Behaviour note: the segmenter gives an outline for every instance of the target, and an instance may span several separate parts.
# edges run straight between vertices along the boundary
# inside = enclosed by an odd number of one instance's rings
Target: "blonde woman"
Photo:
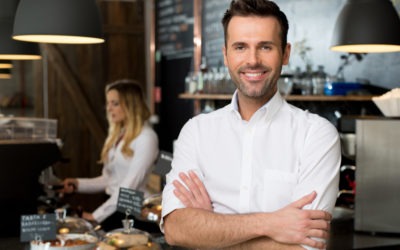
[[[107,105],[106,103],[107,116],[109,124],[109,131],[102,150],[100,160],[103,165],[102,174],[94,178],[68,178],[63,181],[64,187],[63,192],[68,193],[78,192],[79,193],[98,193],[105,192],[108,197],[93,213],[83,212],[82,217],[88,220],[97,222],[103,224],[103,229],[108,230],[115,228],[122,227],[120,217],[125,215],[116,211],[116,206],[120,187],[139,190],[145,193],[145,197],[149,194],[146,188],[148,177],[157,158],[158,154],[158,137],[148,123],[150,113],[148,108],[145,103],[141,87],[138,83],[132,80],[119,80],[106,86],[105,92]]]

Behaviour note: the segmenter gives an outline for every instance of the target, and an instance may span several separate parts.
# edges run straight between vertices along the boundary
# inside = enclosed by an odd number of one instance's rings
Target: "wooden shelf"
[[[192,94],[184,93],[179,95],[179,98],[184,99],[203,100],[229,100],[233,97],[232,96],[231,94]]]
[[[285,98],[288,101],[371,101],[371,100],[373,96],[371,95],[361,95],[341,96],[336,96],[314,95],[307,95],[309,96],[301,95],[290,95]],[[231,94],[192,94],[184,93],[179,95],[179,98],[183,99],[202,100],[230,100],[232,96]]]

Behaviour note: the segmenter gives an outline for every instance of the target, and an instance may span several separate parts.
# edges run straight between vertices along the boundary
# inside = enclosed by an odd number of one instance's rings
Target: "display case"
[[[53,119],[37,118],[15,117],[0,117],[0,140],[18,140],[20,139],[24,140],[29,139],[37,140],[46,139],[56,139],[57,135],[57,120]]]

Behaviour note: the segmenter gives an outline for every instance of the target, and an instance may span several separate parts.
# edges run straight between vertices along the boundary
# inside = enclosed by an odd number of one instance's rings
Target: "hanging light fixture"
[[[14,23],[13,38],[17,40],[44,43],[77,44],[95,44],[104,42],[102,31],[101,20],[99,10],[95,0],[21,0],[18,6]]]
[[[0,69],[4,69],[4,68],[8,69],[13,68],[13,64],[12,64],[11,60],[0,60]]]
[[[390,0],[347,0],[337,19],[334,30],[333,35],[331,50],[353,53],[372,53],[395,52],[400,51],[400,18],[393,4]]]
[[[18,0],[1,0],[0,15],[0,59],[13,60],[36,60],[41,58],[40,52],[39,45],[34,43],[22,42],[12,39],[12,35],[14,18],[16,9],[18,4]]]
[[[11,79],[12,76],[11,71],[10,69],[6,69],[2,68],[1,70],[0,68],[0,79]]]

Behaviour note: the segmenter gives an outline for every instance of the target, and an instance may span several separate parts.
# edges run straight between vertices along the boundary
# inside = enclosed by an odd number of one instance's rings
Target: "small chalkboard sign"
[[[47,240],[52,240],[56,239],[56,218],[55,214],[35,214],[31,215],[21,215],[20,226],[20,242],[28,242],[34,240],[38,240],[42,241]]]
[[[127,214],[132,214],[138,216],[140,216],[144,198],[144,193],[140,191],[120,187],[117,205],[117,211]]]

